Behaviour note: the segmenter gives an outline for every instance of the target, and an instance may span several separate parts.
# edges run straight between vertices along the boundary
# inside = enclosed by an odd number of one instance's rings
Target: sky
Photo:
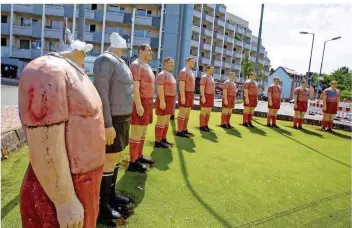
[[[303,35],[298,33],[301,31],[315,33],[315,37],[312,56],[311,71],[319,73],[323,51],[324,41],[328,40],[335,37],[341,36],[341,39],[327,42],[326,45],[322,73],[330,73],[343,65],[352,69],[352,4],[346,5],[320,5],[287,4],[269,3],[264,5],[264,9],[262,39],[263,45],[268,52],[268,56],[271,61],[272,68],[276,69],[277,67],[282,66],[293,69],[302,74],[308,71],[309,60],[312,42],[312,35]],[[228,12],[232,13],[240,17],[249,22],[249,27],[252,31],[252,34],[258,36],[260,20],[261,4],[234,5],[230,4],[226,4]]]

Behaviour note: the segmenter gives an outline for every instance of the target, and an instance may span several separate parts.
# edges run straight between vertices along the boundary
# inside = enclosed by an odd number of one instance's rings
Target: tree
[[[241,69],[242,75],[245,80],[249,75],[249,73],[254,71],[254,67],[253,63],[249,60],[249,57],[247,53],[243,59],[242,58]]]

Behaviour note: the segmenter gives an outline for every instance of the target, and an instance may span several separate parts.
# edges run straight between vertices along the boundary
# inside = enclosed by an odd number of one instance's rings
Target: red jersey
[[[309,99],[310,90],[308,88],[304,89],[300,87],[298,87],[294,90],[294,94],[298,96],[298,101],[302,101],[307,102]]]
[[[278,85],[277,86],[274,84],[273,84],[269,86],[268,89],[268,95],[271,94],[272,99],[280,99],[281,97],[282,88]]]
[[[144,63],[140,60],[138,58],[130,64],[130,69],[132,73],[133,79],[135,81],[140,81],[140,96],[144,98],[152,98],[154,97],[154,93],[155,87],[154,89],[155,80],[155,76],[151,68],[148,64]]]
[[[189,91],[194,92],[195,88],[195,76],[191,70],[186,69],[186,67],[179,72],[179,81],[185,81],[185,91]]]
[[[171,72],[167,71],[168,70],[164,70],[158,74],[156,78],[156,81],[158,85],[164,85],[164,95],[167,96],[176,96],[176,81],[174,77]]]
[[[244,84],[244,89],[248,89],[248,95],[251,96],[258,96],[258,85],[256,81],[254,80],[252,80],[248,79]]]
[[[205,94],[214,94],[215,92],[215,85],[214,80],[212,76],[203,75],[201,78],[200,83],[200,85],[204,85],[205,86],[204,90]]]
[[[236,90],[237,88],[235,82],[228,80],[224,82],[223,89],[226,89],[227,91],[227,96],[236,96]]]
[[[326,95],[327,97],[327,102],[337,103],[339,101],[340,95],[340,91],[336,89],[332,89],[330,86],[329,88],[325,89],[323,93],[323,95]]]

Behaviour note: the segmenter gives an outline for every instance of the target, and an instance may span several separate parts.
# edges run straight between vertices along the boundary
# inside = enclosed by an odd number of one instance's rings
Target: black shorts
[[[106,145],[106,153],[115,153],[122,152],[128,144],[129,142],[129,133],[130,127],[131,115],[123,115],[119,116],[112,116],[112,120],[113,126],[116,132],[116,137],[112,145]]]

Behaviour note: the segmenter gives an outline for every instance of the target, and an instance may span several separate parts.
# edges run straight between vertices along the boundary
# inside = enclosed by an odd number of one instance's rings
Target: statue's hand
[[[114,128],[115,127],[111,127],[109,128],[105,128],[105,135],[106,141],[106,145],[112,145],[114,141],[114,140],[116,137],[116,132]]]
[[[84,209],[80,201],[79,200],[75,194],[71,201],[59,204],[55,204],[56,211],[57,213],[57,217],[60,227],[60,228],[75,227],[81,228],[83,227],[84,217]]]

